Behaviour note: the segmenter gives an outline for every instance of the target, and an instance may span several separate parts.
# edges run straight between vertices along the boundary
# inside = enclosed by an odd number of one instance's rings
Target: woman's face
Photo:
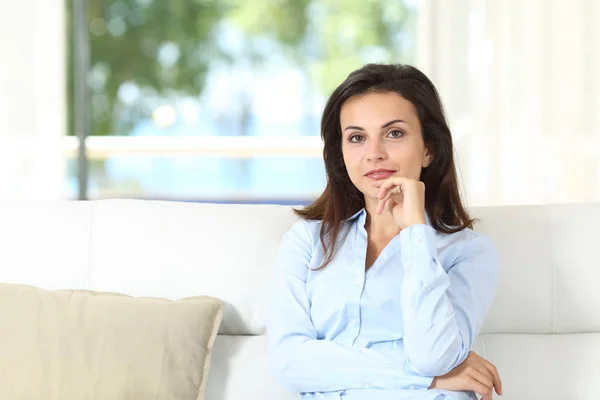
[[[420,122],[413,104],[401,96],[393,92],[386,93],[371,93],[348,100],[342,107],[340,117],[342,136],[342,149],[343,157],[348,174],[352,182],[367,198],[375,199],[378,189],[372,184],[395,175],[419,180],[422,168],[430,164],[433,157],[426,148],[422,136]]]

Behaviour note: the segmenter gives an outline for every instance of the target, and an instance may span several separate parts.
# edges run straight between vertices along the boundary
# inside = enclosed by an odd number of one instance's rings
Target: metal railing
[[[215,136],[197,137],[137,137],[115,136],[92,136],[86,138],[85,143],[86,152],[88,159],[103,159],[116,156],[170,156],[203,155],[218,156],[238,158],[248,158],[260,156],[269,156],[322,157],[323,144],[320,137],[221,137]],[[66,158],[77,158],[80,143],[78,137],[64,137],[63,147]]]

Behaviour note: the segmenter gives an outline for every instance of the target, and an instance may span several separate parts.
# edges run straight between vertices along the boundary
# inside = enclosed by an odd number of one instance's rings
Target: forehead
[[[382,121],[386,122],[393,119],[403,119],[407,121],[418,119],[414,105],[399,94],[392,92],[384,93],[370,93],[349,99],[341,108],[340,117],[340,122],[357,123],[360,121]]]

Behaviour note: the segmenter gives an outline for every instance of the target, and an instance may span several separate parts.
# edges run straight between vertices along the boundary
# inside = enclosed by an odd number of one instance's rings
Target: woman
[[[489,238],[472,230],[472,221],[461,203],[454,162],[451,136],[436,89],[425,75],[412,66],[370,64],[352,73],[332,94],[326,105],[321,124],[327,181],[324,193],[311,205],[295,212],[302,218],[284,235],[277,263],[277,273],[267,329],[270,365],[277,380],[306,399],[384,400],[419,399],[473,399],[476,392],[491,400],[492,388],[501,394],[501,383],[494,366],[470,351],[494,296],[499,266],[498,253]]]

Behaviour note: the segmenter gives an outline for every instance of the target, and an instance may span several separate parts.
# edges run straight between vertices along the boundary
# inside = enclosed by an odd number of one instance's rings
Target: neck
[[[365,224],[365,228],[368,235],[379,238],[383,237],[387,238],[395,236],[401,231],[389,210],[385,209],[381,214],[376,214],[377,204],[377,199],[367,199],[365,201],[365,209],[367,213]]]

